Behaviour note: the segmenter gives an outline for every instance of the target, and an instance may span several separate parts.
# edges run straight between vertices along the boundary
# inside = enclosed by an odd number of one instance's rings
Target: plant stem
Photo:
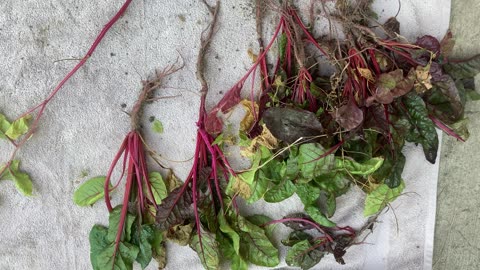
[[[6,164],[4,168],[0,172],[0,176],[4,171],[5,169],[9,167],[16,156],[18,151],[34,133],[37,127],[47,105],[70,79],[87,61],[93,54],[96,49],[110,29],[121,17],[125,12],[129,6],[132,0],[126,0],[122,6],[103,28],[100,32],[96,38],[88,51],[85,55],[80,61],[60,82],[49,95],[46,99],[39,104],[24,113],[15,120],[17,120],[39,109],[39,111],[32,124],[28,131],[16,145],[11,155],[9,160]]]

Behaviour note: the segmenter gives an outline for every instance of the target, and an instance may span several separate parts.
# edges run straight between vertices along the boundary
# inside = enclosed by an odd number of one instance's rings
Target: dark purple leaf
[[[394,37],[396,34],[400,34],[400,24],[396,18],[397,17],[391,17],[384,23],[383,27],[388,34]]]
[[[266,110],[263,114],[263,120],[274,137],[288,143],[292,143],[302,137],[316,136],[322,133],[323,129],[321,124],[314,113],[304,110],[274,107]]]
[[[192,197],[192,191],[189,189],[182,193],[182,187],[178,187],[178,188],[172,191],[162,202],[159,206],[157,212],[155,226],[160,230],[165,231],[176,225],[183,224],[185,220],[190,218],[193,216]]]
[[[434,53],[434,54],[438,56],[440,51],[440,42],[434,37],[429,35],[425,35],[425,36],[418,38],[415,44],[425,49]]]
[[[457,85],[449,75],[443,75],[433,84],[433,88],[426,93],[425,100],[430,113],[442,121],[448,124],[451,124],[463,118],[464,112],[465,99],[462,97],[458,87],[462,88],[464,86],[460,80]]]
[[[363,112],[357,105],[353,98],[347,104],[342,106],[336,110],[333,114],[335,120],[341,127],[345,129],[345,131],[349,131],[354,129],[360,125],[363,121],[364,117]]]

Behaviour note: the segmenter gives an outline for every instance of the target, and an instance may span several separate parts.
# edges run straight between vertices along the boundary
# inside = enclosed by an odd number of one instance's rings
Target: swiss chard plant
[[[138,262],[144,270],[154,257],[162,269],[166,263],[166,253],[164,241],[167,236],[167,232],[154,226],[155,219],[161,205],[168,203],[166,199],[170,191],[174,194],[179,183],[172,174],[168,177],[168,181],[164,181],[160,173],[156,172],[149,172],[146,159],[146,145],[143,137],[140,123],[144,105],[149,102],[162,98],[154,95],[155,91],[162,87],[165,77],[177,71],[180,67],[173,66],[156,73],[154,78],[143,83],[143,87],[138,99],[130,113],[132,131],[127,134],[114,158],[106,177],[95,177],[82,184],[76,191],[74,195],[74,202],[80,206],[87,206],[93,204],[100,199],[104,198],[109,214],[109,226],[94,225],[90,233],[90,256],[93,270],[132,269],[134,262]],[[122,205],[112,206],[110,194],[119,187],[125,178],[125,188]],[[115,169],[120,162],[121,166],[121,174],[116,183],[112,185],[113,176]]]

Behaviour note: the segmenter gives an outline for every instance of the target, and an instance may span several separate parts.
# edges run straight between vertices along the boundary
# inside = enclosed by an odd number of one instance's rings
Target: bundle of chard
[[[109,226],[94,225],[90,233],[91,264],[94,270],[131,269],[136,260],[144,269],[149,263],[153,257],[157,260],[162,269],[166,262],[166,253],[163,240],[164,232],[157,229],[153,226],[158,207],[162,200],[167,197],[168,192],[180,185],[172,173],[165,182],[159,172],[149,173],[146,160],[147,146],[143,140],[140,123],[144,104],[164,97],[154,97],[155,90],[161,87],[165,77],[182,68],[172,66],[156,74],[154,78],[143,83],[143,87],[138,99],[130,113],[132,131],[127,134],[107,173],[106,177],[95,177],[85,182],[75,191],[74,198],[75,203],[80,206],[92,205],[104,196],[107,208],[110,213],[109,218]],[[111,201],[110,194],[118,188],[124,177],[125,179],[125,187],[122,204],[113,207]],[[119,162],[121,162],[121,174],[115,185],[111,184],[114,172]]]
[[[477,98],[472,90],[472,79],[480,70],[480,56],[466,61],[449,60],[454,41],[450,32],[440,41],[431,36],[422,36],[413,44],[399,34],[399,21],[392,17],[383,26],[375,21],[375,13],[370,9],[371,1],[363,0],[350,1],[340,0],[334,3],[336,9],[326,15],[330,22],[341,26],[346,39],[315,38],[311,28],[306,26],[296,8],[287,2],[278,8],[280,19],[271,41],[263,48],[261,22],[257,23],[261,50],[253,66],[208,114],[204,108],[207,89],[202,72],[198,73],[203,86],[194,166],[183,187],[173,192],[157,213],[157,225],[162,229],[170,229],[194,222],[195,232],[191,239],[191,245],[198,253],[205,269],[218,269],[220,254],[231,260],[231,269],[247,269],[247,262],[272,267],[278,263],[278,252],[269,240],[273,224],[281,223],[291,228],[293,232],[281,243],[290,247],[285,258],[288,265],[309,269],[318,263],[327,254],[332,253],[338,263],[345,264],[343,257],[349,247],[360,242],[357,237],[371,225],[386,206],[401,194],[405,186],[401,176],[405,163],[405,157],[401,152],[406,141],[422,145],[426,160],[435,163],[439,144],[436,127],[462,141],[469,137],[463,115],[466,96]],[[243,154],[251,158],[252,166],[248,171],[233,173],[221,150],[229,135],[222,133],[224,125],[219,115],[228,111],[240,103],[248,113],[240,124],[239,145],[243,147]],[[370,218],[363,228],[353,229],[348,226],[340,226],[331,220],[336,210],[336,198],[345,194],[355,184],[366,193],[364,215]],[[262,199],[271,203],[278,203],[296,194],[305,206],[302,213],[294,213],[277,220],[271,220],[265,216],[256,216],[245,219],[239,215],[235,202],[240,198],[251,204]],[[241,100],[240,93],[249,77],[252,81],[251,100]],[[267,55],[276,42],[278,49],[278,55],[272,70],[267,63]],[[318,54],[322,55],[321,62],[327,62],[335,71],[327,76],[321,74]],[[259,100],[254,99],[255,75],[259,69],[261,78]],[[208,36],[199,57],[199,71],[203,70],[203,58]],[[211,9],[216,18],[216,9]]]
[[[157,210],[156,223],[157,228],[167,232],[168,238],[182,245],[188,244],[197,252],[203,266],[207,269],[219,269],[222,257],[231,261],[233,269],[246,269],[249,263],[270,267],[276,266],[279,262],[279,253],[270,240],[268,228],[259,226],[271,221],[265,216],[256,216],[244,217],[240,215],[234,200],[225,193],[229,178],[237,176],[228,162],[219,144],[215,144],[213,135],[208,132],[208,116],[205,106],[208,89],[204,69],[206,55],[215,30],[220,5],[218,0],[215,6],[211,6],[204,1],[212,17],[212,21],[202,34],[200,49],[197,62],[197,78],[201,85],[201,99],[197,129],[196,144],[192,168],[187,178],[182,186],[172,191],[162,202]],[[235,106],[238,102],[233,94],[222,99],[218,108]]]

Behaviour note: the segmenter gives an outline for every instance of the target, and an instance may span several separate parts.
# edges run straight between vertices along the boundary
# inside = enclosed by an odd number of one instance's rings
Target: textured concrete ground
[[[480,204],[480,198],[478,194],[480,190],[479,180],[480,171],[478,153],[480,149],[480,100],[467,104],[466,115],[470,120],[470,128],[471,138],[465,143],[458,143],[455,139],[445,136],[443,140],[438,191],[437,212],[434,254],[434,270],[463,269],[461,270],[479,269],[480,257],[480,235],[478,231],[480,224],[480,218],[478,211]],[[480,29],[478,25],[480,21],[480,0],[452,0],[451,28],[457,39],[457,46],[454,53],[458,57],[468,57],[480,53]],[[480,78],[476,77],[477,91],[480,91]]]

